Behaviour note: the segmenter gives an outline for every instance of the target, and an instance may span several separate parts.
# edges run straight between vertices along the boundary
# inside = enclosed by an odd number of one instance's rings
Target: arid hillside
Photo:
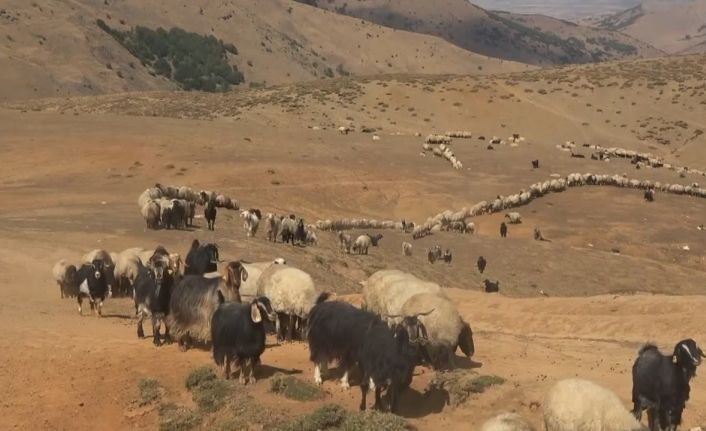
[[[421,0],[369,0],[357,2],[348,2],[343,0],[317,2],[321,7],[389,27],[437,36],[472,52],[532,64],[544,65],[592,62],[660,56],[661,52],[646,43],[617,32],[589,28],[546,16],[491,12],[464,0],[446,0],[430,2]]]
[[[588,20],[586,24],[602,29],[618,31],[650,44],[670,54],[706,52],[706,3],[700,0],[675,0],[673,1],[647,1],[639,5],[621,12]]]
[[[0,100],[75,95],[86,95],[149,90],[176,90],[177,82],[159,74],[159,70],[133,55],[113,37],[96,25],[99,18],[111,29],[124,32],[139,25],[155,31],[159,26],[168,30],[175,27],[204,36],[212,36],[236,48],[231,52],[224,52],[225,59],[245,76],[243,87],[321,79],[351,74],[398,73],[487,73],[522,70],[527,67],[470,53],[438,38],[386,28],[367,22],[313,8],[290,0],[236,0],[228,1],[202,0],[195,2],[152,1],[52,0],[41,2],[7,0],[0,9]],[[171,67],[177,69],[173,60]]]
[[[346,77],[247,89],[223,94],[164,91],[12,101],[0,104],[2,174],[0,185],[0,239],[0,324],[5,342],[0,360],[0,385],[8,394],[0,405],[0,429],[57,430],[300,430],[371,429],[402,430],[406,423],[422,431],[478,431],[486,419],[504,411],[516,411],[541,430],[547,390],[559,380],[570,377],[588,378],[616,392],[626,409],[631,408],[631,367],[641,345],[651,341],[668,353],[685,337],[706,345],[706,330],[701,319],[706,302],[706,219],[706,55],[695,55],[525,71],[485,76],[404,74]],[[147,319],[144,340],[136,335],[135,305],[131,298],[108,298],[101,318],[94,316],[86,303],[80,317],[75,299],[61,299],[51,268],[60,258],[76,264],[89,249],[101,248],[116,252],[132,247],[152,249],[159,245],[185,256],[193,239],[219,244],[220,271],[228,261],[267,262],[279,257],[310,274],[318,291],[361,305],[361,281],[381,269],[399,269],[438,283],[472,328],[475,350],[471,359],[456,352],[452,379],[466,384],[439,385],[449,375],[417,365],[410,388],[401,393],[399,416],[358,414],[360,377],[352,372],[349,391],[334,380],[342,374],[334,365],[322,387],[313,386],[313,367],[306,342],[279,343],[270,335],[252,384],[223,380],[208,345],[181,352],[175,343],[154,347]],[[443,211],[458,212],[532,190],[536,183],[569,181],[577,173],[612,178],[614,185],[586,181],[535,196],[520,206],[468,216],[475,233],[435,230],[418,239],[400,229],[349,229],[349,235],[382,233],[381,242],[366,255],[342,252],[336,232],[314,228],[318,243],[300,247],[266,240],[266,226],[248,238],[239,212],[219,208],[214,231],[208,230],[199,205],[193,227],[149,230],[137,206],[137,196],[155,183],[218,191],[239,200],[241,207],[301,217],[310,225],[320,220],[404,220],[420,224]],[[693,379],[682,428],[706,426],[706,382],[701,369]],[[426,135],[460,131],[447,145],[462,164],[461,170],[424,148]],[[427,251],[437,245],[452,252],[452,262],[429,263]],[[498,231],[510,210],[521,213],[522,223],[510,224],[506,239]],[[499,282],[499,293],[485,293],[480,284],[486,279]],[[654,201],[646,201],[642,185],[658,185]],[[488,262],[482,275],[475,266],[480,255]],[[403,254],[402,242],[412,243],[411,257]],[[534,227],[541,229],[545,242],[533,239]],[[193,370],[206,366],[217,374]]]

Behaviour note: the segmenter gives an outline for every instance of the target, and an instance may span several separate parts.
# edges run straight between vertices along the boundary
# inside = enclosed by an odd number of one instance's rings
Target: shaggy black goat
[[[215,230],[215,224],[217,213],[216,203],[215,200],[209,200],[204,210],[204,216],[207,222],[208,226],[208,230]]]
[[[260,361],[260,357],[265,349],[266,344],[265,321],[273,322],[276,316],[272,309],[269,299],[265,297],[259,297],[252,300],[250,304],[226,303],[223,294],[218,290],[219,305],[211,318],[211,336],[213,347],[213,357],[217,365],[223,366],[225,379],[229,379],[231,375],[231,362],[235,361],[236,367],[240,369],[239,379],[242,384],[249,383],[255,383],[254,368]]]
[[[199,245],[198,240],[194,240],[185,260],[185,266],[184,275],[202,275],[206,273],[217,271],[217,264],[219,261],[219,253],[217,245],[211,243],[203,245]]]
[[[138,338],[144,338],[143,321],[145,317],[151,316],[153,332],[153,341],[156,346],[161,346],[160,327],[161,323],[169,313],[169,304],[174,281],[172,272],[169,268],[169,262],[168,257],[165,258],[155,252],[147,267],[138,262],[138,273],[133,284],[135,309],[138,318],[137,325],[137,334]],[[171,342],[168,327],[165,320],[165,332],[164,337],[166,342]]]
[[[502,222],[500,226],[500,236],[503,238],[507,237],[507,235],[508,229],[506,224],[504,223],[506,222]]]
[[[348,380],[348,371],[356,365],[359,353],[364,342],[367,329],[374,322],[380,322],[379,317],[372,313],[361,310],[347,303],[336,301],[326,301],[328,294],[323,292],[319,297],[309,316],[307,330],[307,337],[310,353],[310,360],[315,363],[314,379],[317,384],[323,384],[322,373],[326,373],[328,362],[337,361],[339,366],[344,372],[341,382],[341,386],[347,389],[349,385]]]
[[[361,398],[360,409],[365,411],[367,394],[371,381],[375,386],[375,400],[374,409],[382,411],[381,394],[382,390],[386,390],[390,412],[395,414],[400,393],[411,384],[414,370],[418,356],[417,344],[410,343],[409,333],[416,334],[420,331],[409,328],[418,325],[417,317],[406,317],[402,324],[393,329],[383,322],[377,321],[372,322],[365,333],[362,348],[359,354],[358,362],[361,373]]]
[[[499,292],[499,288],[500,282],[498,281],[492,281],[488,279],[483,280],[483,286],[486,293],[495,293]]]
[[[480,256],[477,260],[477,266],[478,270],[482,275],[486,267],[487,263],[486,259],[482,256]]]
[[[633,383],[632,398],[634,404],[633,413],[637,419],[641,419],[643,409],[647,409],[649,429],[653,431],[666,430],[675,431],[681,423],[682,414],[690,393],[690,379],[695,376],[697,367],[705,355],[693,339],[685,339],[676,344],[672,355],[663,355],[656,346],[649,344],[641,348],[632,368]]]
[[[532,161],[532,165],[533,169],[538,169],[539,167],[539,160],[537,159]]]
[[[649,202],[653,202],[655,198],[655,191],[653,188],[649,188],[645,190],[644,195],[644,199]]]

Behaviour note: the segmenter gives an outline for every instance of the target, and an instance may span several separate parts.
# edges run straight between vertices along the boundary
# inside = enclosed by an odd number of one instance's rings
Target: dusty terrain
[[[2,168],[0,193],[0,319],[5,341],[0,359],[0,429],[157,429],[157,406],[138,407],[137,381],[145,377],[155,378],[165,387],[165,399],[188,407],[192,402],[183,381],[193,367],[212,364],[209,351],[195,349],[183,354],[174,345],[158,348],[136,337],[132,305],[128,299],[108,300],[105,318],[78,315],[74,301],[60,299],[49,269],[59,257],[75,261],[88,249],[165,246],[184,255],[192,238],[219,243],[224,259],[262,260],[281,256],[312,274],[320,290],[357,295],[360,280],[380,268],[400,268],[443,284],[473,328],[480,373],[498,375],[508,380],[454,409],[423,393],[434,372],[418,366],[412,388],[403,398],[403,415],[421,430],[470,430],[497,412],[514,409],[540,426],[543,394],[559,378],[577,376],[593,379],[615,390],[628,406],[630,394],[630,367],[640,344],[651,340],[666,350],[687,336],[706,344],[703,323],[706,233],[695,228],[704,222],[705,200],[658,193],[655,203],[645,203],[639,190],[585,187],[543,197],[520,209],[525,223],[510,228],[509,238],[502,241],[497,233],[502,214],[477,217],[478,233],[472,236],[441,232],[414,242],[414,256],[403,258],[400,243],[410,237],[390,230],[369,256],[350,256],[339,253],[332,233],[319,232],[319,246],[302,248],[266,243],[262,232],[248,240],[236,212],[220,211],[214,233],[204,230],[201,218],[193,231],[146,230],[136,206],[137,194],[156,181],[222,191],[239,199],[243,206],[281,213],[297,212],[308,220],[341,217],[375,217],[421,221],[440,211],[515,192],[554,173],[597,172],[685,184],[706,179],[665,169],[637,169],[626,160],[594,161],[580,144],[589,143],[650,151],[676,164],[706,170],[705,114],[704,57],[591,66],[481,78],[457,76],[388,76],[319,82],[220,95],[162,92],[20,102],[0,108]],[[310,380],[312,369],[304,343],[268,347],[259,383],[239,390],[237,396],[251,395],[262,406],[292,417],[330,401],[355,410],[360,396],[356,388],[344,393],[333,380],[325,383],[326,397],[322,402],[295,402],[268,392],[271,375],[280,369]],[[472,130],[474,139],[456,139],[452,145],[465,170],[455,172],[443,159],[419,156],[424,134],[451,129]],[[695,378],[684,421],[687,427],[706,424],[706,384],[701,376]],[[481,253],[489,262],[486,276],[501,280],[500,295],[480,294],[474,262]],[[454,250],[454,263],[431,265],[424,259],[425,249],[436,243]],[[517,147],[502,145],[486,151],[487,138],[514,134],[527,138]],[[577,160],[555,146],[573,139],[587,158]],[[551,244],[531,240],[533,226],[540,226]],[[343,123],[352,125],[355,132],[343,136],[334,129]],[[375,128],[380,140],[360,131],[363,126]],[[541,169],[531,170],[530,160],[541,159]]]

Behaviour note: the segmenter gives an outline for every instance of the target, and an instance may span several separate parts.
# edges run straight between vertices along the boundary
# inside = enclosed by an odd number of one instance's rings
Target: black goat
[[[382,411],[381,394],[382,390],[386,390],[390,412],[395,414],[400,393],[411,384],[415,366],[417,362],[418,354],[415,344],[410,343],[409,333],[417,334],[417,330],[410,331],[409,327],[419,323],[415,316],[405,318],[404,322],[393,330],[386,324],[380,321],[375,321],[370,324],[364,336],[364,342],[358,358],[358,362],[361,373],[361,397],[360,410],[365,410],[367,393],[371,382],[375,384],[375,400],[374,409]]]
[[[102,315],[102,310],[103,302],[110,294],[110,286],[108,276],[113,274],[112,268],[105,264],[102,260],[96,259],[90,263],[84,264],[78,269],[75,280],[78,287],[77,298],[79,314],[82,314],[82,306],[83,298],[88,298],[92,310],[94,310],[98,316]]]
[[[500,226],[500,236],[503,238],[507,237],[507,235],[508,229],[506,224],[504,223],[506,222],[502,222]]]
[[[185,261],[185,266],[184,275],[202,275],[206,273],[217,271],[217,264],[219,261],[219,253],[217,245],[211,243],[203,245],[199,245],[198,241],[194,240],[191,248],[187,254]]]
[[[319,297],[309,316],[307,330],[307,337],[310,353],[310,360],[315,363],[314,379],[317,384],[322,384],[323,378],[322,374],[326,372],[328,363],[334,361],[338,362],[339,366],[344,372],[341,382],[341,386],[347,389],[349,385],[348,380],[348,373],[356,364],[364,341],[367,330],[374,322],[381,323],[380,317],[367,311],[361,310],[347,303],[336,301],[326,301],[329,295],[323,292]]]
[[[300,218],[297,222],[292,239],[292,244],[296,243],[303,246],[306,242],[306,231],[305,227],[304,220]]]
[[[452,260],[452,252],[448,249],[446,249],[442,256],[442,261],[443,259],[445,263],[450,264],[451,264]]]
[[[488,279],[483,280],[483,286],[486,293],[495,293],[499,292],[499,288],[500,282],[498,281],[492,281]]]
[[[690,379],[696,375],[696,369],[705,355],[693,339],[685,339],[676,344],[672,355],[663,355],[656,346],[649,344],[641,348],[632,368],[633,383],[632,400],[634,404],[633,413],[637,419],[641,419],[642,411],[647,409],[649,429],[653,431],[666,430],[675,431],[681,423],[682,414],[690,393]]]
[[[532,165],[533,169],[538,169],[539,167],[539,160],[537,159],[532,161]]]
[[[149,266],[144,266],[138,261],[138,273],[133,284],[135,309],[138,318],[137,325],[137,334],[138,338],[144,338],[143,321],[145,317],[151,316],[153,332],[153,343],[157,346],[161,346],[160,328],[161,322],[165,320],[165,331],[164,338],[166,342],[171,342],[169,328],[166,324],[165,318],[169,311],[169,304],[174,281],[172,272],[169,268],[169,260],[156,252],[149,261]]]
[[[438,260],[442,258],[442,254],[441,247],[438,245],[433,246],[428,252],[428,261],[433,264]]]
[[[477,260],[477,268],[482,275],[486,267],[487,263],[486,259],[482,256],[480,256]]]
[[[655,198],[655,191],[653,188],[649,188],[645,190],[644,195],[644,199],[649,202],[653,202]]]
[[[371,239],[371,243],[373,247],[377,247],[379,242],[383,237],[383,234],[378,233],[378,234],[365,234]]]
[[[213,347],[213,356],[216,364],[224,367],[224,378],[229,379],[231,375],[230,363],[234,360],[240,371],[239,379],[241,383],[255,383],[254,368],[260,361],[260,357],[265,350],[266,342],[265,321],[273,322],[276,316],[272,309],[269,299],[265,297],[259,297],[252,300],[250,304],[227,303],[222,293],[218,291],[219,306],[214,313],[211,320],[211,336]],[[249,370],[246,378],[246,369],[249,365]]]
[[[208,230],[215,230],[215,224],[217,213],[216,203],[215,200],[209,200],[204,210],[204,216],[207,222],[208,226]]]

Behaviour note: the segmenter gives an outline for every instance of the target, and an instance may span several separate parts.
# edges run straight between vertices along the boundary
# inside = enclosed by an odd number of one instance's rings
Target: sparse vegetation
[[[326,395],[323,390],[317,386],[305,381],[300,380],[295,377],[278,373],[272,378],[270,388],[271,392],[280,394],[288,398],[300,401],[311,401],[321,399]]]
[[[144,378],[146,379],[142,379],[138,382],[139,400],[139,405],[142,406],[149,404],[161,398],[162,392],[161,386],[157,380],[149,378]]]
[[[366,413],[364,412],[350,412],[335,404],[328,404],[319,408],[310,414],[289,423],[283,424],[276,428],[276,431],[324,431],[328,430],[347,431],[377,431],[381,430],[390,431],[401,431],[409,429],[404,419],[398,416],[387,413],[382,413],[375,411]]]
[[[187,408],[179,407],[172,403],[159,405],[159,427],[160,431],[187,431],[193,429],[201,423],[202,419],[201,415]]]
[[[449,403],[454,406],[462,404],[473,394],[479,394],[484,392],[490,387],[503,384],[505,379],[492,375],[481,375],[463,370],[456,370],[448,372],[437,373],[429,384],[428,390],[440,390],[448,393]]]
[[[162,28],[152,29],[140,26],[124,31],[112,28],[99,18],[97,22],[98,27],[109,34],[155,74],[163,76],[178,83],[184,90],[197,90],[210,92],[225,91],[232,85],[237,85],[245,81],[243,75],[236,67],[228,63],[227,54],[238,55],[237,48],[231,43],[226,43],[211,36],[204,36],[175,27],[168,31]]]

